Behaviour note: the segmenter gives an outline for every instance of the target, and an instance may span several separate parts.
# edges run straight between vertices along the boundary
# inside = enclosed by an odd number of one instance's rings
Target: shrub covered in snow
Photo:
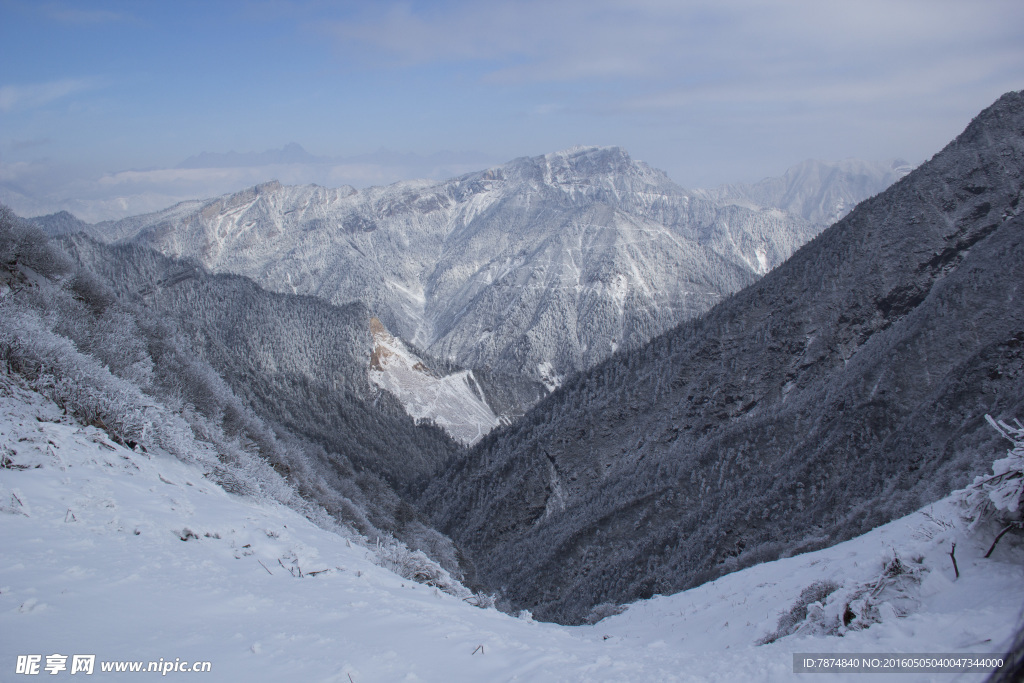
[[[628,609],[628,605],[622,605],[611,602],[605,602],[592,607],[584,622],[593,625],[608,617],[620,614],[624,612]]]
[[[761,638],[758,644],[768,644],[791,634],[841,636],[850,631],[862,630],[882,621],[885,614],[905,617],[914,605],[916,590],[928,570],[917,561],[905,562],[896,554],[886,563],[877,578],[868,582],[842,585],[830,580],[816,581],[805,588],[789,610],[780,616],[776,629]]]
[[[374,546],[372,559],[377,565],[387,569],[407,579],[436,588],[481,608],[489,608],[495,605],[495,597],[485,594],[476,594],[467,588],[439,564],[431,559],[421,550],[411,550],[402,542],[390,536],[385,536],[377,539]]]
[[[986,415],[986,419],[996,430],[1013,444],[1006,457],[994,461],[992,466],[993,474],[989,476],[980,476],[970,485],[958,492],[963,509],[963,515],[968,524],[968,530],[973,531],[981,524],[989,520],[994,520],[1020,528],[1021,522],[1021,498],[1024,491],[1024,427],[1017,420],[1013,426]]]
[[[780,616],[776,629],[763,637],[759,642],[763,644],[771,643],[780,638],[793,633],[807,620],[809,606],[814,605],[819,607],[825,603],[826,599],[840,587],[838,583],[830,580],[816,581],[803,589],[790,610]]]

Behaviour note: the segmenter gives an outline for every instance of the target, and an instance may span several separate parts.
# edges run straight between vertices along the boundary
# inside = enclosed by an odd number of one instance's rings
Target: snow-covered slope
[[[161,455],[136,453],[111,442],[102,431],[69,421],[56,406],[0,374],[0,525],[3,547],[0,570],[0,679],[14,680],[19,655],[40,655],[43,676],[48,655],[67,655],[68,676],[73,655],[96,655],[94,681],[122,679],[124,674],[102,672],[104,662],[210,662],[209,680],[284,681],[590,681],[599,680],[674,681],[799,680],[792,672],[793,652],[878,653],[916,652],[997,653],[1004,650],[1019,621],[1024,594],[1024,552],[1006,537],[989,560],[979,557],[990,538],[966,538],[958,531],[951,503],[943,502],[836,547],[750,568],[686,592],[644,601],[593,626],[564,627],[479,609],[428,586],[410,582],[373,564],[369,548],[313,525],[288,507],[230,495],[205,479],[199,468]],[[864,585],[874,586],[896,553],[921,579],[883,585],[877,592],[878,623],[837,636],[797,634],[763,646],[756,645],[812,582],[830,580],[840,586],[833,596],[851,595]],[[871,680],[938,681],[933,674],[875,675]],[[947,551],[954,540],[961,577],[955,580]],[[831,674],[829,681],[863,681],[861,674]]]
[[[377,318],[372,318],[371,325],[374,343],[369,374],[371,383],[389,392],[399,399],[408,414],[417,420],[431,420],[463,444],[472,445],[499,424],[499,420],[487,402],[472,370],[462,370],[446,375],[437,374],[401,340],[391,335]]]

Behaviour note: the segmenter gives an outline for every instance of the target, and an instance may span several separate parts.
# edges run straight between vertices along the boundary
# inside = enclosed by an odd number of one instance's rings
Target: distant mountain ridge
[[[857,203],[882,191],[909,173],[914,167],[906,161],[872,162],[856,159],[847,159],[840,161],[807,160],[787,170],[783,176],[766,178],[754,184],[726,184],[713,189],[695,191],[700,195],[712,201],[756,207],[775,207],[811,222],[828,225],[844,217]]]
[[[272,291],[315,295],[339,306],[356,300],[365,302],[387,330],[430,355],[474,372],[491,410],[504,420],[513,419],[572,374],[592,366],[617,351],[636,347],[679,322],[699,314],[769,271],[825,226],[774,206],[761,206],[736,190],[713,197],[708,191],[689,192],[619,148],[580,147],[537,157],[528,157],[442,182],[412,181],[358,191],[350,187],[284,186],[274,180],[218,199],[187,201],[156,213],[88,227],[65,212],[33,220],[51,235],[84,230],[101,241],[147,245],[168,256],[192,259],[213,271],[246,275]],[[884,181],[881,174],[865,186],[851,161],[838,171],[798,174],[782,183],[792,195],[862,198]],[[202,155],[185,163],[192,166],[305,161],[315,158],[295,144],[255,155]],[[450,414],[435,416],[451,428],[463,418]],[[420,389],[390,387],[410,398]],[[759,201],[773,199],[763,191]]]
[[[67,211],[60,211],[56,213],[29,219],[32,223],[44,231],[47,235],[54,236],[60,236],[78,233],[79,232],[91,233],[93,230],[93,226],[81,220]]]
[[[542,618],[577,623],[593,605],[676,591],[742,567],[846,539],[937,499],[984,472],[1005,447],[985,422],[986,413],[1005,420],[1024,415],[1024,313],[1020,305],[1024,266],[1024,92],[1005,94],[935,157],[819,235],[778,268],[700,318],[671,330],[639,349],[609,359],[570,380],[511,427],[494,431],[432,483],[421,502],[441,531],[448,531],[475,565],[479,580]]]
[[[821,228],[777,210],[718,205],[686,191],[619,148],[578,148],[521,160],[443,182],[414,181],[360,191],[351,188],[285,187],[273,182],[211,201],[186,202],[161,212],[96,226],[92,234],[108,241],[135,241],[175,257],[192,258],[214,271],[244,274],[275,291],[316,295],[336,304],[364,300],[390,331],[435,355],[467,366],[540,380],[566,376],[602,360],[617,349],[634,347],[681,320],[694,316],[774,267]]]

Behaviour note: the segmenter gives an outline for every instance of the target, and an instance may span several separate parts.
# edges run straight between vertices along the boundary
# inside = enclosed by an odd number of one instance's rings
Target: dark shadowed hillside
[[[592,605],[679,590],[740,567],[844,540],[940,497],[984,470],[999,447],[983,416],[1024,416],[1024,218],[1020,217],[1024,158],[1024,93],[1009,93],[983,112],[944,151],[804,246],[787,262],[695,322],[684,324],[636,351],[618,355],[569,382],[513,426],[490,435],[429,488],[422,502],[437,524],[469,552],[479,580],[542,618],[573,622],[582,619]]]

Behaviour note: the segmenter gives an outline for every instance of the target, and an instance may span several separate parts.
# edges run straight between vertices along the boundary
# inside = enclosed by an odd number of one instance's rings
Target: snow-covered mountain
[[[31,219],[34,225],[41,229],[46,234],[52,236],[68,235],[83,232],[89,233],[93,227],[67,211],[61,211],[59,212]]]
[[[1024,551],[1007,538],[989,559],[982,558],[989,537],[969,536],[957,525],[956,507],[947,500],[832,548],[753,567],[685,592],[642,601],[594,625],[566,627],[470,606],[465,600],[385,570],[387,555],[363,539],[318,527],[292,509],[265,499],[227,494],[197,463],[185,463],[166,454],[135,452],[111,441],[107,433],[71,420],[56,406],[0,371],[0,525],[4,541],[0,595],[0,670],[5,681],[33,675],[89,675],[89,680],[117,680],[134,667],[178,674],[196,667],[212,680],[280,681],[479,680],[583,681],[620,680],[685,681],[794,680],[793,653],[942,653],[999,657],[1008,649],[1024,600]],[[936,674],[876,674],[871,680],[926,681]],[[832,614],[846,605],[864,612],[845,624]],[[785,622],[793,632],[765,645],[758,644]],[[828,680],[861,682],[863,675],[835,671]],[[956,579],[948,552],[955,541],[960,577]]]
[[[694,191],[697,195],[719,203],[763,208],[774,207],[813,223],[828,225],[844,217],[860,202],[882,191],[911,171],[914,167],[906,161],[872,162],[856,159],[847,159],[840,161],[807,160],[787,170],[783,176],[766,178],[754,184],[727,184],[713,189]]]
[[[450,534],[474,563],[480,582],[506,591],[516,605],[557,621],[579,621],[591,606],[687,588],[738,568],[855,536],[936,499],[984,471],[997,439],[983,417],[1024,418],[1024,315],[1019,295],[1024,275],[1024,92],[1008,93],[976,117],[960,136],[906,177],[832,225],[772,272],[694,321],[676,327],[641,348],[621,354],[569,380],[530,414],[460,458],[430,484],[422,502],[440,531]]]
[[[618,349],[634,347],[680,321],[697,315],[774,267],[817,232],[818,226],[782,211],[716,203],[683,190],[662,173],[630,158],[623,149],[586,147],[517,161],[443,182],[416,181],[362,190],[267,184],[214,200],[183,203],[161,212],[96,226],[95,234],[108,241],[132,241],[153,247],[167,255],[194,259],[213,271],[246,275],[273,291],[316,295],[336,304],[362,299],[392,333],[433,355],[462,365],[549,381],[593,365]]]

